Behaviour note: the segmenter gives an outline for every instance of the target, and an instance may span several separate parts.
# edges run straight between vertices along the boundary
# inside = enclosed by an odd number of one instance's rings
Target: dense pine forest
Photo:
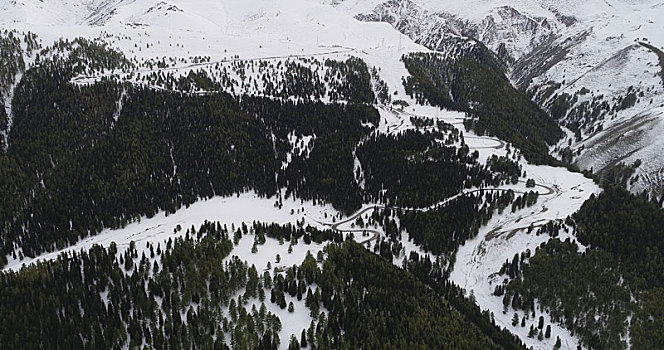
[[[517,146],[529,161],[539,164],[558,164],[549,154],[547,145],[555,144],[564,134],[555,122],[531,100],[511,85],[505,76],[471,58],[461,57],[446,58],[439,54],[427,53],[414,53],[401,57],[411,75],[403,82],[407,93],[421,102],[428,102],[432,105],[468,113],[466,124],[478,134],[494,135]]]
[[[140,256],[134,244],[122,252],[114,245],[107,249],[96,246],[90,251],[60,256],[57,260],[38,264],[16,273],[2,273],[0,277],[0,308],[5,316],[1,322],[0,343],[13,348],[66,348],[71,349],[141,347],[146,344],[163,349],[195,348],[208,349],[224,349],[230,346],[239,349],[275,349],[281,344],[288,344],[290,348],[382,348],[397,349],[417,347],[438,348],[452,345],[455,349],[522,348],[516,339],[500,337],[501,332],[490,323],[480,330],[473,320],[482,319],[475,309],[457,308],[445,301],[443,296],[410,274],[351,241],[325,248],[326,259],[322,264],[309,254],[301,265],[279,272],[250,266],[231,255],[234,246],[231,236],[263,242],[265,237],[290,239],[307,235],[321,241],[327,238],[336,240],[333,232],[254,223],[248,229],[245,225],[234,233],[218,223],[206,223],[200,227],[188,229],[185,236],[170,240],[163,246],[148,246]],[[305,300],[314,321],[291,339],[280,339],[278,334],[284,321],[268,310],[266,303],[284,309],[288,300]]]
[[[0,132],[2,132],[0,135],[0,147],[4,148],[6,144],[5,141],[5,133],[8,128],[9,122],[9,120],[6,112],[4,103],[0,103]]]
[[[429,132],[408,130],[398,135],[374,135],[370,138],[365,139],[357,151],[357,156],[363,167],[363,178],[367,194],[373,197],[368,200],[403,207],[424,207],[432,205],[467,188],[491,186],[498,186],[514,175],[519,176],[518,165],[509,159],[502,158],[516,167],[516,174],[508,168],[493,168],[489,165],[479,164],[479,154],[476,150],[472,154],[463,142],[460,147],[445,144],[452,144],[459,139],[458,131],[447,136],[439,131]],[[441,139],[446,139],[446,143],[440,143]]]
[[[492,337],[500,333],[492,324],[490,331],[483,333],[470,319],[480,316],[471,312],[464,314],[465,310],[456,308],[443,299],[437,290],[433,290],[409,273],[405,273],[350,240],[340,246],[329,246],[327,250],[328,257],[323,264],[321,280],[316,283],[321,286],[321,296],[330,295],[328,324],[338,324],[343,332],[338,343],[332,343],[332,348],[356,348],[360,347],[393,349],[414,348],[447,348],[464,349],[481,348],[485,349],[500,348],[522,348],[519,341],[512,338],[499,345]]]

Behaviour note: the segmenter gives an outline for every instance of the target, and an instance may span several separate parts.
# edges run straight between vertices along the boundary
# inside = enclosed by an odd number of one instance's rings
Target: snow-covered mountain
[[[660,195],[664,187],[661,128],[664,99],[664,57],[658,57],[658,51],[664,47],[664,4],[660,1],[603,0],[581,1],[519,0],[432,1],[428,0],[352,1],[335,1],[331,4],[361,20],[386,22],[419,43],[432,49],[450,52],[464,43],[468,46],[478,40],[507,66],[507,74],[518,88],[528,91],[538,103],[547,109],[576,135],[562,141],[556,151],[582,168],[605,174],[619,163],[630,165],[641,161],[628,184],[635,193],[646,189]]]
[[[61,39],[73,39],[78,37],[97,38],[111,45],[137,64],[168,58],[180,62],[193,62],[196,57],[205,57],[214,63],[232,59],[245,60],[268,58],[277,60],[292,57],[310,57],[342,59],[352,56],[360,57],[371,66],[390,68],[381,76],[392,92],[396,91],[401,96],[405,95],[401,79],[409,73],[399,60],[402,54],[414,51],[428,51],[425,47],[417,44],[385,23],[364,23],[331,6],[307,0],[289,0],[279,1],[257,0],[249,2],[240,0],[215,1],[211,0],[71,0],[45,1],[33,0],[0,1],[0,28],[10,30],[36,33],[45,47]],[[11,96],[3,94],[3,98],[11,127]],[[34,56],[26,60],[28,68]]]
[[[0,28],[36,33],[46,46],[62,38],[72,39],[77,37],[100,38],[121,51],[129,58],[140,62],[168,57],[176,59],[189,59],[196,56],[207,57],[213,62],[229,59],[287,58],[292,56],[329,55],[335,52],[343,52],[345,57],[354,56],[361,58],[371,66],[387,67],[390,74],[380,74],[391,90],[404,95],[401,79],[408,73],[399,59],[406,52],[429,51],[384,23],[364,23],[331,6],[308,0],[289,0],[279,1],[257,0],[249,2],[240,0],[215,1],[211,0],[116,0],[112,1],[66,0],[51,1],[25,0],[15,0],[0,3]]]
[[[604,169],[622,162],[630,164],[641,158],[633,190],[650,189],[658,191],[664,186],[664,160],[661,150],[664,146],[664,91],[656,49],[664,44],[663,27],[657,18],[664,18],[664,6],[654,1],[629,1],[477,0],[465,1],[389,0],[164,0],[11,0],[0,3],[0,28],[36,32],[46,46],[60,38],[101,38],[137,63],[165,57],[188,63],[167,69],[185,71],[192,67],[192,56],[205,56],[208,62],[228,62],[234,59],[265,59],[284,60],[292,57],[321,56],[334,58],[355,56],[380,69],[380,77],[388,85],[390,94],[411,104],[407,111],[396,112],[381,107],[378,130],[389,134],[409,128],[408,116],[440,117],[438,108],[418,105],[406,96],[401,80],[409,74],[399,57],[409,52],[436,50],[448,54],[470,56],[506,74],[517,87],[529,91],[537,102],[549,109],[567,126],[580,130],[578,141],[571,130],[556,150],[566,157],[574,153],[574,161],[583,168]],[[511,327],[510,315],[503,315],[501,302],[492,295],[485,275],[495,273],[488,266],[496,266],[524,249],[534,249],[547,237],[514,238],[508,248],[501,245],[527,224],[563,218],[575,211],[588,196],[600,191],[591,181],[564,169],[528,165],[528,174],[553,188],[538,213],[517,212],[494,220],[459,256],[455,282],[469,289],[474,289],[481,307],[495,311],[497,322],[537,348],[552,348],[554,339],[539,342],[527,337],[523,329]],[[504,153],[502,141],[469,133],[472,147],[485,159],[492,154]],[[76,248],[85,248],[94,243],[109,243],[112,239],[133,240],[138,229],[136,224],[120,234],[109,231],[83,242]],[[488,231],[515,230],[505,239],[493,239],[487,247],[495,248],[487,255],[476,255],[475,243],[484,247]],[[293,216],[294,202],[289,216],[286,211],[265,220],[288,222],[305,218],[305,214]],[[444,112],[440,120],[458,125],[464,116],[456,112]],[[577,342],[569,332],[556,325],[554,330],[572,344]],[[487,147],[484,142],[501,142],[501,147]],[[320,215],[307,209],[307,215],[323,220]],[[254,207],[257,200],[241,198]],[[94,81],[95,77],[83,77],[83,83]],[[182,212],[170,219],[184,220]],[[211,200],[210,211],[220,209]],[[154,235],[155,242],[163,240],[164,236]]]
[[[297,0],[273,1],[257,0],[250,3],[238,0],[219,1],[203,0],[190,1],[178,0],[122,0],[108,1],[64,0],[43,2],[34,0],[16,0],[0,3],[0,27],[10,29],[36,32],[46,45],[61,37],[85,36],[89,37],[108,36],[107,40],[130,56],[143,57],[197,55],[216,57],[239,55],[243,58],[301,53],[313,53],[327,50],[331,47],[351,47],[360,50],[385,49],[388,45],[380,46],[381,42],[399,42],[399,36],[389,25],[361,23],[344,13],[331,7],[313,2]],[[401,41],[403,50],[426,50],[404,36]],[[395,44],[388,49],[397,50]]]

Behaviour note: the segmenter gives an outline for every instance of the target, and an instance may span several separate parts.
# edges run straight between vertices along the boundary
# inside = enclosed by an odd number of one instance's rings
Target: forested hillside
[[[532,300],[537,299],[541,306],[551,311],[552,317],[577,333],[585,345],[592,349],[621,348],[627,346],[626,335],[630,334],[629,343],[634,349],[648,349],[659,348],[664,342],[661,331],[663,326],[660,306],[664,280],[662,273],[664,265],[664,212],[656,204],[622,190],[609,186],[598,197],[592,197],[567,222],[573,229],[578,242],[552,240],[537,249],[532,257],[522,257],[513,261],[509,267],[516,278],[507,283],[503,302],[526,315],[537,312]],[[561,228],[552,226],[551,235]],[[580,251],[579,244],[587,248]]]
[[[504,76],[470,58],[462,57],[447,57],[434,53],[414,53],[403,56],[402,59],[411,75],[404,80],[406,92],[421,102],[427,102],[435,106],[467,112],[469,117],[465,124],[479,134],[488,134],[497,136],[512,143],[520,149],[529,161],[539,164],[557,164],[549,155],[548,146],[556,143],[563,135],[562,131],[549,116],[521,92],[514,88]]]
[[[497,344],[488,336],[467,319],[478,315],[472,313],[462,314],[437,293],[411,275],[395,267],[350,240],[339,246],[328,246],[328,257],[323,264],[321,276],[317,282],[324,300],[326,295],[330,295],[330,303],[324,304],[329,310],[328,325],[339,325],[331,328],[331,335],[339,338],[339,342],[331,343],[332,348],[355,348],[359,347],[396,349],[422,347],[427,348],[481,349],[520,348],[519,342],[513,339],[501,346]],[[497,332],[494,325],[492,331]]]
[[[377,88],[380,100],[387,100],[384,82],[359,59],[339,61],[326,60],[329,104],[307,98],[309,89],[298,81],[281,87],[281,98],[229,94],[204,71],[180,76],[172,91],[121,79],[114,73],[86,83],[75,82],[78,75],[131,71],[137,65],[101,41],[60,41],[43,51],[17,84],[11,101],[13,121],[6,150],[0,157],[0,190],[5,200],[0,208],[3,266],[8,256],[19,261],[70,246],[107,228],[120,228],[163,211],[169,215],[202,199],[253,192],[262,197],[272,197],[277,208],[288,197],[330,204],[340,212],[350,214],[368,202],[418,208],[435,205],[470,188],[514,183],[522,175],[518,163],[507,157],[495,157],[483,165],[477,151],[471,152],[460,131],[449,124],[412,120],[420,129],[385,135],[375,131],[380,122],[373,87]],[[451,284],[431,291],[436,275],[428,272],[418,279],[390,264],[400,253],[396,232],[411,229],[415,242],[449,259],[458,245],[474,235],[474,228],[495,210],[497,200],[503,208],[515,198],[509,193],[505,196],[464,196],[430,214],[437,217],[470,210],[453,229],[439,234],[424,233],[413,222],[421,217],[403,219],[406,225],[392,232],[397,216],[384,217],[384,229],[390,231],[390,241],[380,241],[377,256],[354,242],[329,247],[325,261],[308,256],[301,268],[260,272],[256,267],[228,255],[244,235],[254,238],[253,254],[269,239],[306,244],[350,240],[341,231],[257,223],[236,229],[209,222],[198,228],[174,229],[174,239],[138,248],[133,240],[125,252],[113,245],[72,253],[13,272],[2,273],[0,291],[3,313],[13,315],[1,322],[0,343],[15,348],[112,348],[152,346],[162,348],[298,348],[412,347],[499,348],[521,348],[521,343],[499,327]],[[283,321],[267,309],[293,309],[294,301],[304,300],[314,322],[291,339],[279,339]],[[268,294],[273,307],[262,305]]]
[[[13,348],[113,348],[151,346],[168,349],[197,348],[275,349],[281,344],[288,344],[290,348],[387,348],[420,347],[438,348],[452,345],[456,349],[502,348],[467,319],[478,318],[475,310],[456,310],[443,298],[409,273],[394,266],[351,241],[326,248],[327,257],[321,268],[313,256],[308,255],[300,266],[289,267],[285,272],[269,271],[260,272],[255,266],[244,263],[236,257],[228,258],[234,246],[230,239],[253,239],[260,245],[268,237],[290,240],[294,237],[309,236],[334,238],[333,234],[312,229],[296,230],[292,227],[256,224],[232,232],[218,223],[207,223],[197,229],[187,229],[185,238],[170,240],[163,246],[148,246],[149,255],[138,255],[135,244],[122,252],[114,245],[107,249],[97,246],[89,251],[61,257],[54,261],[36,265],[16,273],[2,273],[0,280],[0,309],[6,316],[0,324],[0,343]],[[291,339],[280,339],[278,335],[284,321],[266,309],[266,302],[286,309],[286,295],[289,300],[305,300],[314,321]],[[510,348],[519,348],[519,343],[511,338]],[[489,326],[490,332],[498,332],[495,326]]]
[[[14,122],[9,134],[9,147],[1,157],[3,199],[0,219],[3,224],[1,257],[32,257],[68,246],[105,228],[117,228],[144,217],[151,217],[160,211],[171,213],[200,199],[254,191],[261,196],[293,197],[329,203],[344,213],[354,212],[365,202],[370,201],[402,206],[419,207],[433,205],[467,188],[500,184],[520,174],[516,166],[496,167],[494,163],[480,165],[477,152],[471,153],[456,129],[443,125],[431,132],[409,132],[388,136],[373,133],[379,121],[378,112],[369,104],[375,99],[371,86],[373,77],[361,60],[325,61],[338,83],[332,84],[333,94],[348,103],[325,103],[306,100],[284,100],[245,95],[235,96],[220,92],[201,94],[154,89],[143,85],[117,81],[112,75],[90,84],[72,84],[74,74],[130,69],[135,65],[103,42],[78,39],[73,41],[62,41],[42,50],[38,64],[27,70],[16,88],[12,104]],[[201,74],[190,74],[180,80],[200,85]],[[365,172],[355,174],[355,154]]]
[[[467,145],[459,139],[459,132],[446,134],[440,131],[428,132],[409,130],[396,136],[376,134],[364,140],[357,150],[357,156],[363,167],[363,178],[369,201],[404,207],[425,207],[438,203],[441,199],[453,196],[464,189],[488,186],[497,186],[514,176],[519,177],[518,165],[506,157],[502,159],[508,163],[512,164],[513,168],[493,168],[489,165],[479,163],[479,155],[477,151],[471,153]],[[454,146],[460,141],[461,147]],[[509,171],[516,167],[516,171]]]
[[[121,227],[141,216],[150,217],[160,210],[172,212],[199,199],[253,190],[260,194],[272,196],[278,192],[277,182],[300,197],[326,200],[347,211],[358,208],[361,196],[353,182],[351,149],[360,136],[368,131],[361,123],[376,122],[375,109],[353,105],[327,105],[312,102],[295,104],[248,97],[240,101],[224,93],[202,96],[158,91],[112,81],[104,81],[87,86],[72,85],[69,80],[84,61],[89,69],[100,70],[128,65],[122,55],[95,43],[81,40],[56,46],[53,51],[64,50],[27,72],[17,87],[13,103],[14,123],[10,133],[11,145],[2,156],[3,172],[9,175],[2,178],[3,202],[3,252],[32,256],[66,246],[105,227]],[[304,154],[295,155],[287,169],[281,167],[291,149],[287,137],[290,131],[299,136],[320,134],[314,145],[302,146]],[[301,186],[304,177],[321,181]],[[328,166],[311,166],[320,162],[324,153]],[[346,185],[347,192],[333,190]],[[20,240],[22,249],[14,249]],[[271,133],[280,137],[273,141]]]
[[[0,30],[0,311],[0,348],[17,349],[555,349],[663,349],[664,241],[663,205],[610,186],[631,184],[648,160],[623,163],[591,180],[568,163],[585,152],[575,139],[558,141],[595,124],[573,125],[572,99],[584,99],[582,118],[596,105],[609,112],[598,91],[578,89],[579,97],[557,91],[568,83],[533,81],[532,97],[512,86],[510,65],[524,65],[507,50],[531,47],[523,38],[503,37],[504,45],[486,45],[461,28],[469,24],[411,2],[388,1],[373,21],[416,15],[415,22],[389,22],[402,32],[441,35],[413,42],[386,24],[364,23],[347,14],[374,3],[300,0],[270,2],[178,0],[154,1],[25,0],[0,5],[0,25],[18,30]],[[497,19],[511,17],[523,30],[546,28],[545,19],[514,12],[504,5],[481,28],[504,27]],[[611,102],[611,109],[633,108],[653,90],[628,88],[629,95]],[[654,55],[637,42],[650,42],[641,37],[632,44],[640,54]],[[530,100],[548,93],[543,109]],[[49,41],[44,42],[26,30],[34,28]],[[419,33],[419,20],[432,21]],[[561,162],[552,157],[551,151],[564,155]],[[563,119],[571,134],[557,126]],[[434,53],[417,43],[440,49]]]

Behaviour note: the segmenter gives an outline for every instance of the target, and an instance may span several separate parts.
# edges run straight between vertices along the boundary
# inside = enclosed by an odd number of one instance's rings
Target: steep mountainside
[[[664,60],[661,49],[664,45],[664,27],[659,19],[664,17],[664,4],[658,1],[600,0],[582,1],[515,0],[509,1],[390,1],[335,1],[336,6],[364,21],[386,22],[424,46],[450,54],[474,52],[476,57],[497,57],[517,88],[526,91],[572,133],[553,150],[562,159],[573,162],[583,169],[590,169],[606,178],[619,166],[629,166],[641,160],[626,183],[633,192],[647,191],[661,196],[664,189],[664,159],[660,156],[663,143],[661,136],[662,120],[660,107],[664,105]],[[485,44],[491,53],[481,52]]]

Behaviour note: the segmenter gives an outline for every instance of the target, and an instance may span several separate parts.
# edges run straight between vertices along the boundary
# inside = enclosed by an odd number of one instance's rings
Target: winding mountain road
[[[333,230],[343,233],[369,233],[373,235],[371,237],[360,242],[362,244],[378,239],[382,232],[372,229],[367,228],[355,229],[357,228],[347,229],[339,228],[340,226],[356,220],[360,216],[370,211],[380,209],[397,209],[409,211],[428,211],[445,204],[463,195],[490,191],[505,192],[511,190],[515,193],[522,194],[529,192],[506,188],[482,188],[480,189],[466,190],[445,199],[428,207],[420,208],[389,207],[382,205],[371,205],[361,209],[347,218],[339,221],[330,223],[320,221],[313,219],[316,222]],[[557,189],[545,185],[537,184],[535,186],[546,190],[546,192],[537,191],[538,195],[545,196],[555,194]],[[525,181],[520,181],[521,183],[525,183]]]
[[[431,117],[408,112],[397,109],[385,105],[375,106],[382,109],[387,112],[391,112],[399,118],[399,122],[390,124],[388,126],[388,133],[393,135],[403,130],[404,122],[404,117],[414,117],[428,119],[432,119]],[[472,149],[504,149],[507,143],[500,139],[494,137],[480,136],[464,136],[464,139],[472,139],[477,140],[492,141],[497,143],[496,145],[488,146],[473,146]],[[445,118],[435,118],[433,119],[441,120],[450,125],[463,125],[464,118],[455,117],[452,122],[444,119]]]

